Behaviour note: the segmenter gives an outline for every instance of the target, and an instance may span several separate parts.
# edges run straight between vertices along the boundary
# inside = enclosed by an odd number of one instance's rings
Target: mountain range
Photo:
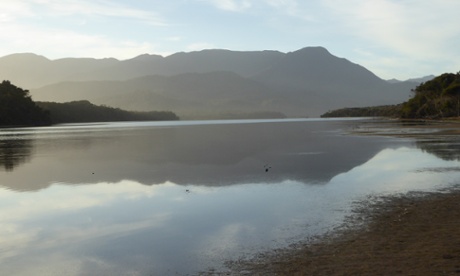
[[[88,100],[95,104],[104,105],[136,111],[171,110],[183,118],[218,118],[244,115],[248,117],[263,114],[276,117],[284,115],[291,117],[316,117],[329,110],[338,108],[396,104],[407,100],[411,90],[417,85],[417,81],[392,82],[383,80],[365,68],[346,59],[334,56],[322,47],[307,47],[293,52],[263,51],[244,52],[225,50],[205,50],[196,52],[178,53],[166,57],[144,54],[128,60],[79,58],[68,58],[53,60],[34,54],[14,54],[0,58],[0,79],[5,79],[24,89],[28,89],[34,100],[62,102],[81,100]]]

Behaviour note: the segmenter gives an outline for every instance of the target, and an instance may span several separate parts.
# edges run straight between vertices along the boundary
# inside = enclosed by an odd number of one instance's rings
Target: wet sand
[[[220,275],[460,275],[460,190],[455,191],[406,195],[379,199],[359,203],[353,216],[349,218],[341,230],[325,236],[312,243],[301,245],[297,245],[293,248],[261,255],[251,260],[239,261],[228,263],[230,271],[224,272]]]

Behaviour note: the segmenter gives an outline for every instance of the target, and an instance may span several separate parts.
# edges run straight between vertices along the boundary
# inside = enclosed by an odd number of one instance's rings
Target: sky
[[[35,53],[53,60],[68,57],[80,57],[129,59],[145,53],[167,56],[177,52],[188,52],[206,49],[224,49],[244,51],[277,50],[286,53],[310,46],[323,46],[332,54],[362,65],[383,79],[404,79],[460,71],[460,1],[456,0],[242,0],[33,0],[0,0],[0,57],[15,53]]]

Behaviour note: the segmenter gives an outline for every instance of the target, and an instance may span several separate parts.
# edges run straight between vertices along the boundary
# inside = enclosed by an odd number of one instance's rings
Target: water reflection
[[[189,274],[211,267],[218,267],[226,260],[242,257],[267,249],[278,248],[329,230],[347,215],[352,201],[370,195],[432,189],[455,184],[460,177],[458,159],[443,158],[446,147],[437,145],[440,136],[429,136],[425,129],[422,136],[404,136],[400,139],[386,137],[345,135],[345,131],[354,130],[362,125],[363,121],[310,121],[306,120],[265,123],[154,125],[117,124],[10,130],[3,132],[5,150],[0,152],[9,164],[14,163],[9,171],[0,174],[0,241],[0,275],[162,275]],[[388,132],[400,134],[407,130],[385,126]],[[266,164],[272,168],[265,172]]]
[[[438,121],[410,121],[390,120],[388,121],[365,121],[354,131],[363,134],[380,135],[405,138],[409,138],[415,141],[415,145],[419,148],[442,159],[451,161],[460,160],[460,132],[458,122]]]
[[[403,193],[415,190],[422,190],[445,187],[451,185],[457,184],[460,174],[460,170],[453,168],[460,168],[460,162],[454,161],[443,160],[434,155],[412,147],[402,147],[395,149],[385,149],[380,152],[370,160],[360,166],[358,166],[346,173],[338,175],[331,180],[328,185],[332,185],[333,189],[337,189],[338,185],[342,186],[343,194],[352,193],[356,194],[356,189],[359,189],[359,194],[374,194],[377,192],[382,194],[389,193],[387,194]]]
[[[418,132],[414,131],[413,137],[415,138],[417,147],[442,159],[451,161],[460,160],[460,140],[458,124],[457,123],[441,122],[425,122],[425,124],[417,128]]]
[[[0,166],[7,171],[11,171],[17,166],[30,160],[33,144],[31,140],[26,138],[18,137],[13,137],[8,136],[4,137],[0,137]]]
[[[219,268],[225,260],[237,258],[272,248],[283,247],[290,243],[324,232],[340,222],[349,211],[351,201],[372,194],[382,194],[439,188],[456,182],[460,176],[460,171],[432,172],[437,169],[459,166],[460,162],[447,161],[413,147],[399,147],[383,149],[366,162],[348,171],[335,175],[326,185],[306,185],[302,182],[288,180],[271,184],[246,182],[235,185],[220,187],[189,185],[185,187],[169,182],[146,185],[133,181],[86,183],[82,185],[56,184],[37,192],[18,192],[0,188],[1,215],[0,220],[0,275],[186,275],[211,267]]]
[[[69,183],[117,182],[127,179],[147,184],[170,181],[182,185],[193,184],[211,186],[223,186],[237,184],[243,182],[255,182],[276,183],[287,179],[310,183],[325,183],[337,174],[347,171],[368,160],[379,151],[392,143],[385,138],[368,139],[361,137],[343,135],[342,130],[347,129],[358,122],[344,121],[284,121],[286,122],[244,124],[160,126],[93,128],[76,127],[66,131],[60,128],[32,131],[21,138],[32,140],[34,151],[33,160],[10,174],[0,176],[0,184],[14,190],[24,191],[41,189],[58,182]],[[269,172],[264,172],[266,163],[272,167]]]
[[[25,192],[19,193],[0,189],[4,216],[0,217],[2,235],[0,235],[0,274],[5,275],[36,275],[41,271],[47,271],[46,275],[105,275],[150,274],[161,275],[178,272],[182,275],[222,261],[236,254],[245,252],[275,240],[281,241],[291,236],[289,225],[293,220],[301,222],[308,216],[313,230],[320,231],[314,225],[323,222],[328,209],[313,214],[306,214],[305,187],[299,183],[287,182],[269,187],[253,184],[232,186],[219,189],[194,185],[189,193],[185,193],[183,188],[172,183],[147,186],[130,181],[125,181],[118,183],[103,183],[79,186],[55,185],[38,193]],[[328,220],[335,219],[331,215]]]
[[[456,160],[460,160],[460,136],[450,136],[448,137],[444,137],[444,139],[439,139],[419,140],[416,142],[416,146],[427,152],[445,160],[449,160],[453,161]]]

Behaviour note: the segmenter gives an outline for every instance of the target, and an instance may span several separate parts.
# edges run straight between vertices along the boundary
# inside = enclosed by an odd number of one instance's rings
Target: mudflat
[[[346,222],[344,227],[339,231],[313,242],[295,246],[295,248],[263,254],[253,259],[228,263],[232,272],[222,273],[229,275],[385,275],[460,275],[460,190],[455,191],[418,194],[410,194],[380,199],[358,204],[355,214]]]

